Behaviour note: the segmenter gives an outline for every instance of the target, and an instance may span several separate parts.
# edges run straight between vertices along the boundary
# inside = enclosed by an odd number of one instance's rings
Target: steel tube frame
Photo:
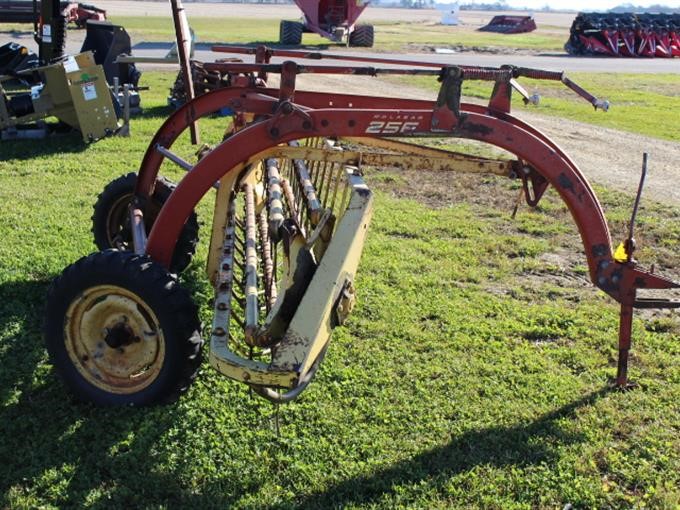
[[[238,113],[261,115],[262,119],[233,134],[197,163],[192,172],[185,176],[165,204],[152,228],[147,245],[147,253],[159,263],[168,266],[180,231],[193,209],[213,184],[275,146],[299,139],[315,137],[355,137],[367,139],[391,136],[428,136],[465,138],[485,142],[513,153],[555,189],[569,209],[581,236],[592,282],[622,305],[619,335],[619,368],[616,380],[618,388],[627,385],[627,360],[631,342],[630,322],[638,288],[665,289],[680,287],[680,283],[642,269],[633,260],[621,264],[613,259],[612,242],[602,208],[587,180],[571,159],[551,140],[531,126],[496,108],[462,103],[457,113],[431,101],[306,92],[252,87],[219,89],[204,95],[185,105],[168,118],[151,142],[142,162],[135,192],[142,199],[151,195],[162,158],[154,148],[158,144],[168,148],[191,123],[226,106]],[[393,122],[402,128],[408,123],[409,130],[389,134],[373,128]],[[446,122],[446,130],[435,127],[443,117]]]

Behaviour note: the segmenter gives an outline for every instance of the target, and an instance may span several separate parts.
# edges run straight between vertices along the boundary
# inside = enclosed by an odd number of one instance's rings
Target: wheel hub
[[[124,321],[116,324],[111,328],[105,329],[105,335],[104,340],[107,345],[112,348],[115,349],[130,345],[141,340],[134,332],[130,326]]]
[[[141,297],[126,288],[112,285],[99,285],[88,289],[71,303],[67,312],[64,326],[66,349],[71,360],[81,375],[93,385],[111,393],[125,394],[138,392],[152,383],[159,375],[165,354],[165,338],[155,313]]]

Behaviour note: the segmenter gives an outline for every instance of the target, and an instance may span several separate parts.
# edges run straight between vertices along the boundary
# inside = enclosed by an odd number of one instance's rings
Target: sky
[[[558,10],[563,9],[587,11],[598,10],[605,10],[624,3],[630,3],[641,6],[648,6],[654,4],[661,4],[669,7],[680,8],[680,0],[583,0],[506,0],[506,3],[514,7],[526,7],[530,9],[539,9],[548,4],[553,9]]]

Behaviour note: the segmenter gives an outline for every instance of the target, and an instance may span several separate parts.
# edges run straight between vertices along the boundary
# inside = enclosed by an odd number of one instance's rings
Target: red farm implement
[[[536,30],[537,26],[532,16],[497,15],[493,17],[491,21],[486,25],[477,30],[481,31],[511,34],[524,33]]]
[[[517,80],[521,78],[560,81],[598,109],[608,106],[558,72],[513,67],[493,68],[447,66],[385,59],[349,57],[372,66],[271,63],[272,57],[311,57],[304,52],[230,47],[228,51],[256,55],[255,63],[233,62],[203,63],[205,70],[227,76],[226,85],[187,102],[165,121],[148,146],[137,175],[128,174],[107,185],[96,204],[93,230],[99,248],[118,248],[88,255],[64,270],[49,289],[45,333],[47,345],[56,368],[76,395],[102,405],[121,404],[140,405],[174,398],[191,383],[200,365],[202,343],[196,306],[175,275],[187,266],[195,248],[197,232],[196,205],[216,191],[206,273],[214,286],[213,321],[206,335],[210,343],[210,364],[222,374],[246,384],[263,397],[276,402],[290,402],[306,388],[324,358],[333,328],[345,321],[356,301],[356,274],[373,209],[373,194],[363,178],[362,167],[412,168],[494,175],[519,180],[528,206],[535,207],[550,186],[563,199],[581,235],[589,274],[593,284],[620,304],[619,357],[615,387],[626,388],[634,308],[677,308],[680,303],[669,299],[641,297],[638,290],[680,288],[680,283],[641,267],[634,258],[635,243],[633,235],[639,192],[626,239],[614,250],[607,223],[595,193],[572,159],[544,134],[510,114],[512,92],[532,101]],[[376,76],[390,74],[429,76],[442,82],[436,101],[303,91],[296,88],[296,77],[304,73]],[[233,115],[223,139],[190,162],[173,152],[173,143],[197,121],[227,110]],[[511,158],[488,159],[417,144],[425,137],[477,140],[509,151]],[[496,83],[487,105],[461,102],[461,85],[470,80]],[[176,187],[158,175],[163,162],[173,163],[188,171]],[[280,75],[280,88],[266,86],[269,74]]]
[[[280,43],[284,45],[300,45],[303,32],[313,32],[334,42],[346,42],[349,46],[366,47],[372,47],[374,40],[374,29],[372,25],[357,25],[356,21],[369,3],[362,0],[295,0],[296,4],[303,13],[302,21],[291,21],[285,20],[280,22]]]
[[[564,48],[568,53],[578,55],[599,55],[621,57],[647,57],[670,58],[680,56],[680,14],[639,14],[627,13],[623,14],[607,13],[580,13],[572,24],[570,37]]]

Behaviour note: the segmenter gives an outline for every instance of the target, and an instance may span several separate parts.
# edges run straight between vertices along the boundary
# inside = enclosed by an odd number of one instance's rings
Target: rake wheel
[[[202,341],[199,334],[200,326],[197,316],[197,308],[186,291],[179,286],[175,276],[145,256],[111,250],[92,254],[67,267],[53,283],[48,293],[44,335],[48,351],[56,370],[76,397],[100,405],[143,405],[174,400],[189,387],[200,367]]]
[[[132,246],[132,237],[129,225],[128,207],[134,195],[134,189],[137,177],[135,173],[130,173],[112,181],[107,185],[99,196],[95,204],[92,219],[92,231],[97,248],[102,251],[113,248],[122,251],[130,251]],[[199,228],[196,214],[194,212],[185,224],[177,243],[170,268],[171,272],[177,273],[183,271],[190,263],[197,245]],[[146,208],[144,218],[147,234],[149,233],[163,205],[167,200],[175,187],[175,184],[162,177],[157,180],[154,193]]]

